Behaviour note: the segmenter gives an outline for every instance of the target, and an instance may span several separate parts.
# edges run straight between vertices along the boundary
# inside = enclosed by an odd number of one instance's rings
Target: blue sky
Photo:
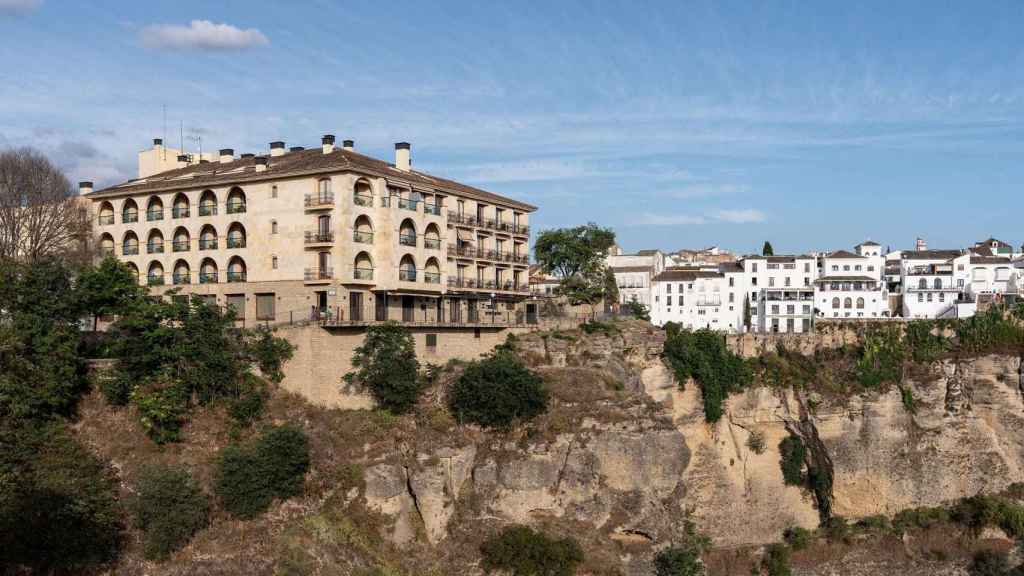
[[[1024,187],[1024,2],[526,2],[112,2],[0,0],[0,147],[30,145],[43,149],[68,170],[69,177],[107,184],[134,176],[136,152],[162,133],[162,105],[168,106],[168,141],[177,144],[179,119],[188,135],[201,134],[205,150],[231,146],[237,152],[262,152],[273,139],[310,147],[325,133],[355,139],[358,151],[391,159],[395,140],[412,142],[414,166],[539,205],[534,223],[542,229],[593,221],[615,228],[625,249],[695,247],[716,244],[742,252],[756,251],[767,238],[779,252],[848,247],[867,237],[894,247],[910,247],[918,234],[934,247],[957,246],[992,235],[1021,244],[1020,200]]]

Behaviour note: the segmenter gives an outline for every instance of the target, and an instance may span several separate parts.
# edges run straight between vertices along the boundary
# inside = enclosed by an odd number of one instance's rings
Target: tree
[[[627,310],[637,319],[645,321],[650,321],[650,313],[647,306],[638,301],[637,297],[634,295],[626,305]]]
[[[137,278],[128,266],[109,255],[96,266],[83,269],[78,277],[76,286],[82,309],[94,316],[93,331],[97,329],[98,318],[101,316],[118,314],[146,294],[147,290],[139,284]]]
[[[73,255],[81,262],[88,262],[85,250],[91,235],[91,221],[87,204],[79,196],[61,170],[52,164],[41,152],[28,148],[0,151],[0,260],[20,260],[36,261],[47,257]]]
[[[551,538],[540,532],[536,532],[528,527],[516,525],[505,528],[501,533],[485,541],[480,547],[483,558],[482,567],[487,572],[501,570],[513,576],[570,576],[575,573],[576,566],[584,561],[583,551],[575,540],[570,537],[558,539]]]
[[[453,386],[449,395],[449,407],[456,418],[490,427],[503,427],[521,419],[529,419],[546,411],[548,396],[543,380],[527,368],[512,352],[500,352],[482,360],[471,362]]]
[[[544,273],[553,273],[561,279],[558,294],[566,297],[572,305],[587,304],[594,313],[594,306],[602,300],[617,297],[617,287],[613,288],[614,278],[605,266],[605,259],[615,240],[615,233],[610,229],[600,227],[592,222],[584,226],[543,231],[535,243],[535,256]]]
[[[269,429],[260,437],[246,444],[228,446],[222,450],[217,464],[216,479],[216,491],[225,509],[238,518],[252,518],[266,510],[275,498],[286,499],[303,493],[304,479],[310,463],[308,438],[302,430],[289,426]]]
[[[146,467],[140,476],[133,508],[136,526],[144,533],[144,551],[147,558],[161,560],[188,543],[192,536],[208,524],[210,508],[209,498],[196,483],[188,471],[164,465],[154,464]]]
[[[762,256],[773,256],[774,254],[773,247],[769,241],[765,241],[762,248]]]
[[[749,330],[751,323],[751,307],[749,295],[745,295],[744,298],[743,321],[745,327]]]
[[[345,383],[358,385],[368,389],[380,408],[399,414],[407,412],[414,407],[418,399],[421,387],[418,377],[419,364],[416,358],[414,342],[407,328],[394,321],[368,328],[363,344],[355,349],[352,364],[355,369],[344,376]]]

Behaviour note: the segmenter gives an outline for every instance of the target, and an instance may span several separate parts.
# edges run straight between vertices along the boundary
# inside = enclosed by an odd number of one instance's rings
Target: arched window
[[[162,200],[158,197],[155,196],[150,198],[147,205],[146,220],[151,222],[163,220],[164,216],[163,205]]]
[[[374,237],[373,229],[371,220],[365,215],[360,215],[355,221],[353,233],[353,240],[358,243],[363,243],[372,244]]]
[[[863,297],[859,297],[856,301],[856,308],[859,309],[863,309],[865,306],[865,302]]]
[[[402,221],[399,231],[399,244],[407,246],[416,246],[416,231],[414,223],[411,219],[406,219]]]
[[[216,262],[211,258],[206,258],[202,260],[200,268],[200,283],[218,283],[218,268]]]
[[[942,287],[942,282],[941,278],[935,278],[933,282],[933,285],[935,289],[941,289]]]
[[[840,298],[836,297],[832,299],[832,306],[835,310],[836,309],[840,308]]]
[[[217,214],[217,199],[215,193],[211,190],[206,190],[201,194],[199,206],[199,216],[211,216]]]
[[[424,247],[427,249],[439,250],[441,247],[441,243],[439,230],[436,224],[431,223],[425,228],[424,241]]]
[[[173,279],[172,277],[173,284],[177,285],[190,284],[191,282],[190,267],[187,261],[180,259],[175,262],[173,273]]]
[[[360,179],[355,183],[353,200],[355,204],[359,206],[370,207],[373,205],[373,192],[370,183],[364,179]]]
[[[187,195],[183,193],[178,193],[175,197],[173,202],[172,213],[172,218],[182,218],[189,217],[190,213],[190,202]]]
[[[852,298],[848,297],[847,296],[844,300],[844,308],[852,308],[853,303]]]
[[[417,272],[415,262],[412,256],[407,254],[408,255],[403,256],[400,262],[399,273],[399,279],[402,281],[416,282]]]
[[[244,260],[240,256],[235,256],[230,259],[228,264],[227,279],[228,282],[245,282],[247,270]]]
[[[133,231],[128,231],[124,236],[122,244],[122,255],[137,255],[139,252],[139,241],[137,236]]]
[[[124,203],[122,209],[122,223],[134,223],[138,221],[138,207],[134,200],[128,198]]]
[[[151,286],[158,286],[164,284],[164,271],[161,263],[157,261],[154,261],[150,263],[147,275],[147,284]]]
[[[179,227],[175,230],[172,242],[173,242],[172,250],[175,252],[185,252],[190,250],[190,236],[188,230],[184,227]]]
[[[241,223],[235,222],[229,228],[227,239],[227,248],[232,249],[246,248],[246,231],[244,227]]]
[[[217,249],[218,245],[217,238],[217,234],[215,228],[211,225],[205,225],[201,230],[200,234],[199,247],[200,250],[208,250]]]
[[[159,229],[152,229],[149,233],[147,241],[147,253],[153,254],[158,253],[164,253],[164,239],[162,233]]]
[[[918,287],[921,289],[927,289],[927,279],[923,278],[921,278],[918,283]]]
[[[98,221],[100,225],[113,225],[115,222],[115,216],[112,204],[108,201],[104,201],[100,207]]]
[[[427,260],[424,270],[424,281],[429,284],[440,284],[441,278],[440,273],[440,269],[437,258],[432,257]]]
[[[233,187],[229,193],[226,206],[228,214],[246,213],[246,197],[244,191],[238,187]]]
[[[114,254],[115,246],[114,238],[108,233],[104,233],[100,239],[100,251],[101,255],[106,256],[110,256]]]
[[[374,268],[372,260],[369,254],[365,251],[357,254],[354,260],[354,265],[353,278],[357,280],[372,280]]]

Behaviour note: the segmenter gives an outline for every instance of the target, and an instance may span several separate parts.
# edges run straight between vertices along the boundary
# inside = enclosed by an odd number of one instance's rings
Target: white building
[[[669,268],[654,277],[652,284],[653,304],[651,309],[652,323],[660,326],[672,321],[688,329],[708,328],[728,332],[739,332],[743,330],[743,299],[745,294],[744,275],[742,269],[734,264],[725,264],[720,266]]]
[[[606,258],[606,264],[614,275],[619,291],[619,304],[626,304],[634,299],[650,308],[652,304],[651,296],[652,292],[652,278],[661,273],[665,266],[665,256],[658,250],[642,250],[634,254],[623,254],[616,246]]]
[[[901,261],[901,284],[903,291],[903,317],[912,319],[933,318],[952,318],[957,316],[957,304],[963,287],[958,287],[953,273],[954,269],[953,260],[963,254],[958,250],[916,250],[904,252]]]
[[[750,300],[751,330],[758,332],[809,332],[813,323],[814,289],[813,282],[817,274],[817,267],[813,255],[782,255],[777,256],[747,256],[740,263],[744,271],[747,292]]]
[[[842,250],[826,254],[821,260],[820,275],[815,282],[815,306],[818,317],[830,319],[876,319],[890,316],[887,287],[883,279],[885,268],[885,260],[877,243],[865,242],[855,247],[856,254]]]

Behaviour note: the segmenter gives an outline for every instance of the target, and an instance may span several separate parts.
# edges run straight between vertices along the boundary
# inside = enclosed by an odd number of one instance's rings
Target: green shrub
[[[841,516],[830,516],[822,527],[826,538],[833,542],[845,542],[849,540],[851,535],[851,529],[849,524],[846,519]]]
[[[635,294],[630,301],[626,303],[624,307],[626,311],[637,319],[650,322],[650,309],[645,305],[637,300]]]
[[[911,414],[916,414],[916,404],[912,389],[908,386],[900,386],[901,399],[905,410]]]
[[[765,438],[763,433],[756,431],[751,431],[747,439],[746,445],[752,452],[759,455],[764,453],[766,446]]]
[[[505,427],[517,420],[527,420],[545,412],[547,408],[548,394],[542,379],[526,367],[518,357],[507,353],[500,353],[469,363],[450,391],[448,401],[449,407],[456,419],[490,427]]]
[[[101,375],[98,379],[98,387],[103,395],[108,404],[115,406],[125,406],[131,401],[132,393],[135,388],[135,384],[127,373],[119,370],[113,370],[108,373]]]
[[[890,530],[892,526],[888,518],[883,515],[873,515],[861,519],[855,525],[859,528],[871,532],[886,532]]]
[[[618,328],[611,322],[605,322],[594,320],[593,320],[580,324],[580,329],[587,334],[602,333],[608,335],[615,334],[619,332]]]
[[[790,549],[785,545],[780,543],[776,543],[768,546],[762,561],[762,570],[766,572],[768,576],[791,576],[792,573],[790,563]]]
[[[968,572],[970,576],[1010,576],[1010,563],[1007,553],[990,550],[983,550],[975,554],[969,567]]]
[[[246,426],[253,422],[263,411],[268,394],[267,388],[264,381],[251,375],[242,379],[236,396],[228,401],[228,413],[239,425]]]
[[[799,486],[803,486],[807,480],[803,470],[807,452],[804,444],[801,438],[790,434],[779,443],[780,460],[780,464],[785,484]]]
[[[34,423],[13,428],[12,422],[0,422],[0,556],[0,573],[70,574],[95,572],[116,559],[123,543],[122,509],[118,502],[118,480],[113,470],[77,441],[63,425]]]
[[[705,416],[707,422],[717,422],[723,414],[725,401],[729,393],[741,391],[752,381],[752,374],[743,359],[729,351],[721,334],[707,329],[701,329],[696,331],[684,330],[673,325],[666,328],[667,337],[663,354],[672,368],[681,387],[692,377],[701,390]]]
[[[372,326],[368,329],[363,344],[355,349],[352,364],[355,370],[345,375],[344,380],[364,387],[369,391],[380,407],[398,414],[406,413],[415,406],[422,388],[418,376],[419,365],[416,359],[414,342],[408,329],[395,322],[389,322],[382,325]]]
[[[196,485],[188,471],[159,465],[153,465],[145,468],[139,478],[137,490],[138,494],[133,507],[136,524],[143,533],[144,553],[148,559],[165,559],[173,552],[185,546],[194,534],[208,524],[210,505],[208,496]]]
[[[252,518],[266,510],[275,498],[286,499],[302,493],[305,474],[310,464],[308,439],[301,430],[287,426],[270,429],[257,439],[246,444],[228,446],[221,451],[216,474],[216,491],[225,509],[239,518]]]
[[[936,322],[929,320],[914,320],[907,323],[905,327],[904,344],[909,349],[911,358],[916,362],[927,363],[935,360],[951,346],[948,338],[932,333],[938,326]]]
[[[949,513],[946,509],[938,507],[920,507],[903,510],[896,514],[892,522],[893,528],[899,532],[903,532],[910,528],[925,528],[950,522],[951,518]]]
[[[583,552],[575,540],[569,537],[558,539],[551,538],[524,526],[511,526],[506,528],[499,534],[485,541],[480,548],[482,556],[482,567],[487,572],[502,570],[514,576],[570,576],[575,573],[576,567],[585,560]]]
[[[276,384],[281,382],[284,377],[282,369],[284,362],[292,358],[295,347],[285,339],[273,336],[273,332],[265,326],[259,326],[249,333],[247,347],[249,354],[259,368],[261,373],[269,380]]]
[[[893,326],[877,327],[865,334],[861,350],[861,355],[856,365],[856,373],[859,383],[863,386],[869,388],[877,388],[884,384],[899,383],[902,379],[902,367],[904,355],[904,348],[900,338],[898,327]]]
[[[811,542],[814,534],[809,530],[798,526],[794,526],[786,529],[783,534],[784,541],[794,550],[804,550]]]
[[[143,387],[136,388],[132,394],[132,400],[138,410],[141,423],[146,433],[154,442],[161,444],[180,440],[180,432],[188,413],[188,397],[183,385],[177,381],[168,379],[162,381],[158,378],[155,379]]]
[[[655,571],[656,576],[699,576],[705,573],[703,564],[700,559],[700,551],[691,547],[672,546],[659,552],[654,559]]]

